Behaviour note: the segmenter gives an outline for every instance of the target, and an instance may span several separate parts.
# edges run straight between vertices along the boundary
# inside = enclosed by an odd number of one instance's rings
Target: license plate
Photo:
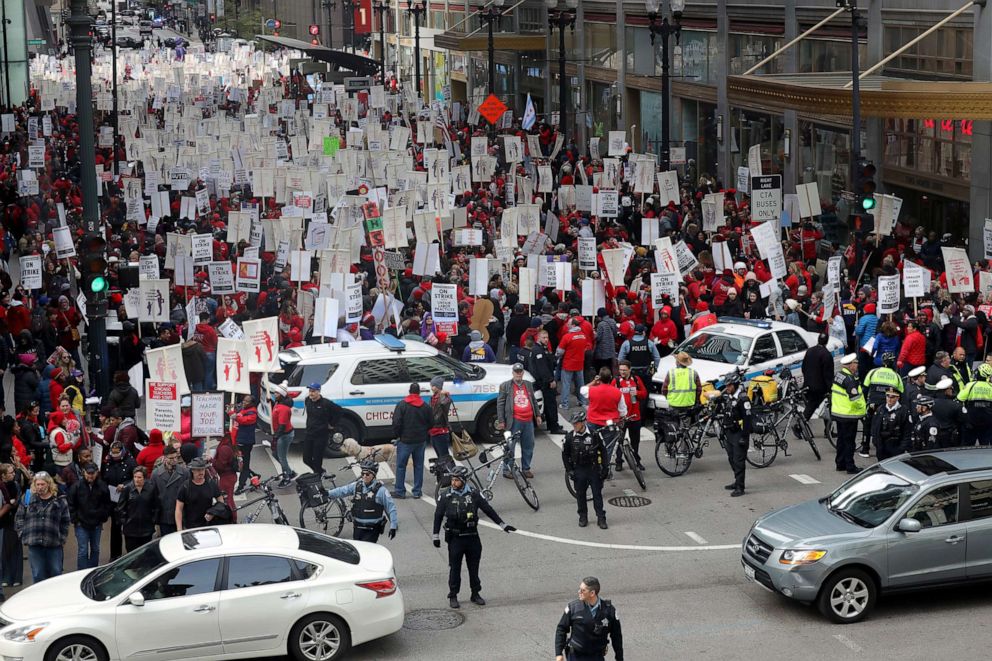
[[[743,566],[745,575],[748,580],[755,582],[756,580],[755,573],[755,569],[745,563]]]

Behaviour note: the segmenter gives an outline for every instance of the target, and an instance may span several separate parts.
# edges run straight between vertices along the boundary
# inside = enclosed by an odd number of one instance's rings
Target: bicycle
[[[312,472],[296,477],[296,487],[299,495],[301,507],[299,515],[299,522],[301,527],[310,530],[314,530],[335,537],[339,536],[346,522],[351,520],[351,513],[347,511],[341,499],[332,499],[327,495],[327,491],[337,487],[334,474],[315,475]],[[325,486],[325,482],[329,483],[329,487]]]
[[[258,518],[263,510],[267,506],[271,514],[273,523],[280,525],[290,525],[287,517],[281,507],[278,499],[270,485],[274,481],[281,478],[278,474],[263,481],[259,481],[259,476],[253,475],[249,484],[245,491],[263,491],[262,495],[237,507],[237,511],[244,510],[254,505],[258,505],[255,509],[238,523],[253,524]]]
[[[539,509],[539,501],[535,490],[517,464],[514,455],[514,447],[520,436],[520,432],[505,431],[503,441],[489,449],[484,449],[479,452],[479,465],[474,464],[469,456],[458,457],[467,463],[470,471],[468,480],[483,496],[488,502],[494,498],[493,488],[497,478],[503,472],[509,473],[522,497],[529,507],[536,511]],[[430,472],[435,475],[436,481],[434,499],[438,500],[441,494],[442,482],[446,481],[448,471],[454,463],[454,458],[450,462],[440,461],[436,458],[430,460]],[[485,481],[480,480],[479,473],[484,469],[488,469]],[[488,454],[498,448],[501,452]]]
[[[628,419],[625,415],[616,422],[608,420],[605,426],[598,428],[595,433],[599,435],[606,451],[608,465],[613,466],[613,448],[620,453],[630,468],[635,478],[642,490],[646,490],[646,481],[637,461],[628,434],[626,434],[626,423]],[[612,480],[612,468],[607,478]]]

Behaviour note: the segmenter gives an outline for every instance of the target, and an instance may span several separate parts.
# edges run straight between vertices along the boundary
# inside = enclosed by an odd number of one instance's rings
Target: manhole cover
[[[463,624],[465,618],[462,614],[454,611],[442,609],[420,609],[406,613],[403,628],[414,630],[425,630],[429,631],[453,629]]]
[[[645,497],[639,496],[631,496],[625,495],[612,498],[608,500],[609,504],[619,507],[628,508],[642,507],[651,504],[651,500]]]

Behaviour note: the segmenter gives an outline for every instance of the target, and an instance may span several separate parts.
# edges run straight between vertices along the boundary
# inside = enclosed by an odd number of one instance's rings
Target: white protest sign
[[[279,343],[279,318],[274,316],[255,320],[248,320],[243,323],[243,329],[249,345],[248,368],[250,372],[266,372],[278,371],[280,367],[278,359]]]
[[[256,293],[260,292],[261,270],[261,264],[259,259],[255,259],[239,258],[237,265],[236,288],[239,291],[253,292]]]
[[[761,147],[760,143],[749,147],[748,152],[748,168],[750,173],[753,177],[762,175]]]
[[[66,259],[76,255],[76,251],[73,242],[70,228],[65,226],[60,226],[53,229],[53,234],[56,251],[56,257],[59,259]]]
[[[925,284],[927,269],[907,260],[904,262],[903,277],[903,290],[907,298],[922,297],[926,295],[926,288]]]
[[[666,304],[662,297],[667,296],[671,304],[677,306],[679,301],[679,280],[677,274],[671,273],[651,273],[651,282],[652,305],[656,311]]]
[[[759,222],[775,220],[780,218],[782,206],[782,175],[770,175],[768,176],[751,176],[751,214],[753,220]]]
[[[736,188],[737,192],[747,194],[750,189],[750,168],[743,166],[737,168]]]
[[[680,192],[678,178],[678,173],[674,171],[657,172],[657,178],[660,198],[659,203],[662,208],[673,202],[677,205],[680,203]]]
[[[27,289],[33,290],[43,288],[42,263],[42,257],[39,255],[29,255],[20,257],[20,284]]]
[[[234,276],[229,262],[212,262],[207,265],[209,276],[212,295],[218,295],[231,294],[235,293]]]
[[[582,303],[581,312],[583,316],[591,317],[595,315],[598,310],[606,305],[605,282],[601,279],[594,279],[586,278],[581,281],[582,285]]]
[[[361,283],[355,283],[345,286],[345,323],[350,324],[360,322],[363,314],[363,306],[362,287]]]
[[[139,322],[169,322],[169,295],[170,281],[165,279],[149,280],[139,280],[139,288],[141,292],[141,304],[138,314]]]
[[[992,259],[992,219],[986,218],[983,229],[984,249],[984,258],[988,260]]]
[[[189,394],[190,390],[186,378],[181,346],[177,343],[156,349],[150,349],[145,352],[145,357],[148,368],[150,381],[177,383],[180,395]]]
[[[615,286],[624,286],[625,263],[624,248],[614,248],[600,251],[610,282]]]
[[[168,382],[159,382],[148,380],[145,385],[146,430],[158,429],[163,432],[172,432],[177,433],[181,432],[181,417],[180,404],[177,384]]]
[[[780,247],[778,236],[780,229],[775,223],[766,222],[752,227],[750,231],[755,244],[762,258],[768,259],[772,251],[775,250],[776,246]]]
[[[223,436],[225,432],[224,407],[224,393],[193,393],[192,397],[191,418],[191,433],[193,437],[216,437]]]
[[[836,255],[829,258],[827,268],[827,281],[836,288],[840,287],[842,263],[843,259],[841,255]]]
[[[691,272],[699,263],[695,255],[684,241],[679,241],[674,247],[674,251],[678,266],[678,272],[683,276]]]
[[[196,265],[202,265],[211,262],[213,258],[213,238],[212,234],[196,234],[192,236],[192,251],[193,263]]]
[[[216,357],[216,365],[217,371],[216,378],[218,390],[242,394],[250,394],[249,373],[247,367],[249,352],[249,343],[245,340],[238,340],[219,336]]]
[[[975,291],[975,284],[969,258],[966,251],[960,248],[942,247],[947,284],[949,293],[962,293]]]
[[[457,286],[453,284],[439,284],[435,283],[431,290],[431,314],[435,323],[444,325],[445,329],[457,328],[458,314]]]
[[[889,276],[879,276],[878,281],[878,312],[884,314],[893,313],[898,310],[900,298],[899,283],[900,278],[898,274]]]
[[[159,266],[159,261],[157,255],[143,255],[139,257],[139,277],[147,279],[159,279],[160,275]]]

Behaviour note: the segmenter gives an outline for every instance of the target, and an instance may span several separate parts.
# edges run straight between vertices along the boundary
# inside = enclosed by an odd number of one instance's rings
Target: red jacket
[[[628,416],[631,421],[638,421],[641,419],[640,410],[640,403],[646,400],[648,394],[647,389],[642,379],[637,376],[632,374],[630,378],[626,379],[619,377],[616,378],[613,383],[621,392],[627,406]]]
[[[163,454],[165,445],[162,443],[150,443],[137,454],[136,461],[139,466],[145,467],[149,474],[154,470],[155,463]]]
[[[272,418],[271,422],[273,430],[279,430],[282,425],[284,428],[281,433],[285,434],[293,430],[291,419],[292,415],[292,408],[286,404],[280,403],[274,406],[272,413]]]
[[[587,417],[588,423],[604,426],[609,420],[618,421],[619,417],[619,403],[623,395],[619,389],[611,383],[602,383],[589,387]]]
[[[663,346],[667,346],[669,341],[674,342],[677,340],[678,334],[677,328],[674,322],[669,318],[663,320],[659,319],[652,327],[650,333],[650,338]]]
[[[196,324],[194,331],[203,338],[202,343],[205,353],[216,353],[218,340],[218,335],[214,327],[210,323],[200,323]]]
[[[710,325],[716,324],[718,320],[717,316],[711,312],[709,312],[697,318],[691,324],[690,334],[694,333],[697,331]]]
[[[23,305],[11,306],[8,310],[6,316],[6,322],[10,333],[16,338],[20,331],[30,329],[31,319],[31,312],[27,307]]]
[[[926,361],[926,341],[924,335],[917,330],[907,334],[904,340],[897,359],[897,367],[902,368],[906,365],[914,367],[925,365]]]

